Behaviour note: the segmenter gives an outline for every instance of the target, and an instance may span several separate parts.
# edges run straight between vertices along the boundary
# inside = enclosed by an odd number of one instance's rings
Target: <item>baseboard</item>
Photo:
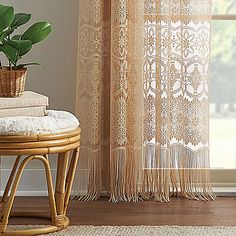
[[[236,196],[236,183],[214,183],[212,184],[213,190],[216,194],[218,196]]]
[[[48,192],[46,191],[17,191],[17,192],[16,196],[20,196],[39,197],[44,197],[48,196]],[[214,188],[214,193],[215,191],[216,196],[221,197],[227,197],[236,196],[236,189],[231,189],[223,188],[225,189],[219,188],[220,189]],[[109,195],[105,192],[104,191],[101,195],[105,197]],[[1,193],[2,194],[3,194],[2,190]]]
[[[236,189],[228,188],[213,188],[214,192],[215,192],[216,196],[221,197],[227,197],[236,196]],[[23,196],[34,197],[44,197],[48,196],[48,192],[46,191],[17,191],[16,197],[17,196]],[[108,196],[108,193],[103,191],[101,195],[105,197]],[[2,194],[3,194],[2,190],[1,193]]]
[[[218,187],[220,188],[215,187],[214,189],[213,187],[213,190],[217,197],[218,196],[236,196],[236,188]]]
[[[23,173],[21,182],[20,182],[18,190],[16,195],[19,196],[46,196],[48,195],[46,185],[45,173],[43,169],[25,169],[24,173]],[[236,183],[212,183],[213,189],[217,196],[236,196]],[[3,190],[7,181],[9,175],[11,170],[9,169],[2,169],[1,172],[1,190]],[[52,169],[53,182],[55,180],[56,170],[57,169]],[[102,195],[107,195],[106,192],[103,192]]]
[[[19,196],[47,196],[47,187],[45,175],[45,171],[42,169],[25,169],[22,175],[22,176],[16,195]],[[10,169],[2,169],[1,172],[1,193],[4,189],[11,171]],[[52,168],[52,173],[53,181],[55,180],[56,170]]]
[[[48,192],[46,191],[17,191],[16,196],[24,197],[28,196],[26,197],[44,197],[48,196]],[[1,191],[1,196],[3,193],[3,191]]]

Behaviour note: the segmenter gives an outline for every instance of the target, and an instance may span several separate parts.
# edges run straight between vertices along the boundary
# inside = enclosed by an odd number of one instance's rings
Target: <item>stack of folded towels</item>
[[[46,114],[46,109],[49,104],[48,97],[31,91],[25,91],[22,96],[14,98],[4,98],[0,97],[0,118],[3,117],[26,116],[35,117],[45,116]]]

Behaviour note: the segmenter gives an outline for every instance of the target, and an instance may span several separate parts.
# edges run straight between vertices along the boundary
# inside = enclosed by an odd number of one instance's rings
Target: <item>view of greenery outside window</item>
[[[213,16],[228,16],[223,20],[219,17],[214,17],[212,24],[212,48],[211,52],[212,62],[211,68],[210,109],[210,145],[211,167],[214,168],[236,169],[236,0],[213,0]]]

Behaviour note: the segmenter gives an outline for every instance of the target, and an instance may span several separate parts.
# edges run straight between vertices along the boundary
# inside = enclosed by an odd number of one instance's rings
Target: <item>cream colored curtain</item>
[[[77,189],[76,196],[84,200],[95,200],[104,192],[108,193],[112,201],[137,201],[141,199],[153,199],[161,201],[169,201],[170,196],[176,196],[204,200],[214,199],[209,182],[208,102],[209,88],[209,71],[211,3],[209,0],[80,0],[79,18],[79,33],[77,99],[77,114],[81,122],[82,134]]]

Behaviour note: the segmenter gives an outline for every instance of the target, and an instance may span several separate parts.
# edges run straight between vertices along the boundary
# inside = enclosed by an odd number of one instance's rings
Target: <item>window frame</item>
[[[223,15],[214,15],[212,16],[212,20],[215,20],[213,21],[218,20],[236,20],[236,13],[235,15],[231,14],[226,14],[228,15],[225,14]]]
[[[212,185],[216,192],[224,195],[228,193],[236,193],[236,169],[212,169],[210,170],[211,174],[211,179]],[[218,15],[214,14],[213,16],[212,14],[212,20],[215,21],[236,21],[236,14],[224,14]]]

